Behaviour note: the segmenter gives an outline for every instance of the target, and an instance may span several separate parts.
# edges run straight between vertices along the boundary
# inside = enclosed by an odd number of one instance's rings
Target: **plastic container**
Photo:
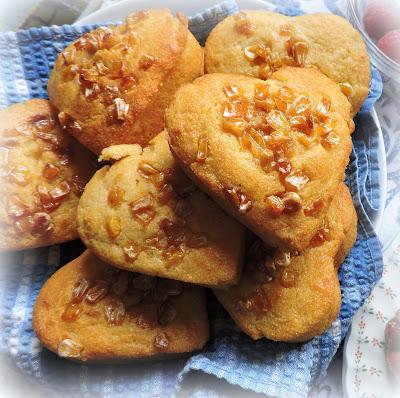
[[[371,59],[371,61],[383,74],[399,83],[400,83],[400,64],[390,58],[380,50],[376,43],[368,34],[364,29],[363,18],[368,0],[347,0],[347,17],[354,27],[360,31],[367,46]]]

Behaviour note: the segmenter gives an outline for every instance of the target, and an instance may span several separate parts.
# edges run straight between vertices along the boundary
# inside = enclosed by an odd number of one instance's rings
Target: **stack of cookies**
[[[48,82],[49,101],[36,99],[1,110],[1,250],[20,250],[65,242],[79,237],[88,249],[79,257],[56,272],[43,286],[33,310],[33,327],[43,345],[60,356],[78,361],[113,362],[183,353],[201,349],[209,338],[205,288],[210,288],[240,328],[253,339],[265,338],[285,342],[303,342],[324,332],[338,315],[341,299],[337,270],[354,244],[357,233],[357,217],[349,191],[343,181],[352,146],[353,118],[368,94],[370,78],[368,55],[361,37],[342,17],[319,14],[291,18],[268,12],[241,12],[220,22],[211,33],[203,50],[188,29],[187,18],[181,14],[174,16],[167,10],[150,10],[129,15],[121,26],[99,28],[80,37],[59,55]]]

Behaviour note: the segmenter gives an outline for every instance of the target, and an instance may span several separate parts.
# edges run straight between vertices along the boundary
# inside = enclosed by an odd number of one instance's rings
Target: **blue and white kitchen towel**
[[[342,290],[342,304],[339,316],[328,331],[305,344],[284,344],[263,340],[255,342],[239,331],[233,322],[210,294],[209,311],[212,328],[210,342],[202,351],[180,359],[147,362],[116,366],[91,366],[72,363],[61,359],[41,347],[31,328],[32,306],[43,283],[60,266],[75,258],[83,249],[81,242],[70,242],[59,246],[6,254],[2,258],[2,274],[0,280],[0,350],[12,357],[16,364],[27,373],[65,394],[82,397],[167,397],[182,393],[181,388],[185,384],[185,397],[217,396],[212,383],[190,383],[196,370],[213,376],[250,391],[280,397],[306,397],[311,385],[323,377],[330,362],[347,332],[353,315],[366,299],[382,272],[381,248],[370,221],[379,204],[378,163],[378,137],[373,130],[375,123],[366,108],[356,119],[357,129],[353,136],[353,151],[346,178],[359,216],[358,237],[355,247],[342,266],[339,274]],[[92,27],[63,26],[38,28],[0,35],[0,108],[35,97],[47,98],[46,88],[48,76],[57,55],[68,44]],[[217,22],[237,10],[236,2],[227,1],[190,19],[190,27],[199,39],[203,39]],[[371,92],[367,103],[370,107],[382,92],[379,74],[374,72]],[[281,8],[280,12],[289,11]]]

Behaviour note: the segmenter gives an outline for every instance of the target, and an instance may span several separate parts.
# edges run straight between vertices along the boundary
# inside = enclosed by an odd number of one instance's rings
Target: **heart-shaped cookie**
[[[47,100],[41,99],[32,99],[24,103],[16,104],[0,111],[0,251],[13,250],[22,250],[60,243],[78,238],[76,219],[77,206],[85,185],[96,170],[96,158],[73,138],[62,130],[57,120],[57,116]]]
[[[293,342],[305,341],[323,333],[336,318],[340,307],[341,297],[340,286],[336,269],[344,259],[355,242],[357,230],[357,218],[350,194],[345,184],[341,184],[326,215],[323,226],[314,237],[309,247],[301,253],[268,250],[263,247],[261,241],[256,240],[247,252],[247,262],[240,283],[226,290],[214,290],[217,297],[244,332],[254,339],[266,338],[278,341]]]
[[[121,362],[134,359],[187,352],[202,348],[208,339],[208,324],[204,289],[200,287],[123,271],[111,267],[96,258],[90,251],[86,251],[79,257],[57,271],[42,287],[35,304],[33,314],[33,328],[42,344],[47,348],[62,357],[76,361],[91,362]]]
[[[150,10],[129,15],[121,26],[101,27],[84,35],[66,48],[59,56],[49,79],[48,87],[49,97],[52,103],[59,111],[60,124],[84,145],[99,155],[102,149],[111,145],[122,144],[135,144],[145,145],[164,128],[164,112],[176,89],[182,84],[190,81],[203,74],[203,50],[187,27],[187,18],[180,14],[175,17],[167,10]]]
[[[235,220],[229,217],[210,199],[195,187],[188,177],[180,170],[169,149],[166,131],[153,139],[148,147],[142,148],[136,145],[114,146],[103,150],[103,158],[112,159],[121,159],[110,166],[106,166],[96,173],[87,186],[78,206],[78,231],[84,243],[98,256],[114,266],[137,272],[209,286],[218,286],[232,284],[238,280],[241,268],[245,229]]]
[[[305,68],[285,67],[274,73],[267,82],[242,75],[212,74],[206,75],[179,89],[166,114],[171,149],[186,173],[228,211],[262,238],[267,245],[301,250],[307,247],[310,240],[320,226],[339,184],[343,180],[351,149],[351,133],[353,126],[350,116],[350,104],[334,82],[315,69]]]
[[[347,95],[352,106],[352,115],[358,111],[368,94],[370,83],[370,66],[368,53],[362,38],[358,31],[354,29],[348,21],[341,17],[331,14],[311,14],[294,17],[288,17],[280,14],[264,11],[245,11],[225,19],[218,24],[209,35],[205,48],[205,68],[207,73],[237,73],[249,75],[263,79],[269,78],[274,71],[285,65],[301,67],[310,66],[315,67],[341,86],[343,93]]]

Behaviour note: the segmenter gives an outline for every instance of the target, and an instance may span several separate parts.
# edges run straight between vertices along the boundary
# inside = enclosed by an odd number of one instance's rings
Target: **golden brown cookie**
[[[339,84],[344,94],[347,95],[352,106],[352,114],[357,113],[368,94],[370,83],[370,67],[369,58],[366,47],[359,32],[353,28],[349,22],[343,18],[332,14],[311,14],[294,17],[288,17],[281,14],[264,11],[245,11],[222,20],[209,35],[205,48],[205,68],[207,73],[241,73],[264,79],[269,78],[274,71],[285,65],[301,67],[310,66],[315,67],[334,81]]]
[[[78,238],[76,224],[76,211],[79,198],[85,185],[96,169],[96,162],[91,153],[81,146],[71,137],[62,131],[47,100],[33,99],[23,103],[13,105],[6,109],[0,111],[0,221],[0,250],[18,250],[50,245]]]
[[[110,166],[106,166],[96,173],[87,186],[78,206],[78,229],[82,240],[96,255],[114,266],[137,272],[209,286],[219,286],[233,283],[239,279],[244,242],[244,227],[226,215],[217,205],[195,187],[179,168],[169,149],[166,131],[153,138],[148,147],[143,149],[137,145],[124,145],[107,148],[102,152],[102,159],[121,159]]]
[[[264,240],[268,246],[301,250],[305,248],[319,227],[339,184],[343,180],[351,149],[351,132],[350,105],[335,83],[315,69],[286,67],[274,73],[267,82],[242,75],[208,74],[179,89],[166,114],[171,149],[186,173],[224,208]]]
[[[47,348],[62,357],[77,361],[98,362],[120,362],[133,359],[189,352],[202,348],[208,339],[208,324],[204,288],[177,282],[123,271],[110,267],[94,256],[90,251],[86,251],[79,257],[57,271],[43,286],[35,303],[33,314],[33,328],[42,344]]]
[[[256,240],[247,252],[247,263],[240,283],[227,290],[214,290],[217,297],[244,332],[254,339],[266,338],[277,341],[294,342],[306,341],[324,332],[338,316],[341,299],[340,287],[336,267],[336,256],[340,246],[346,241],[346,256],[354,243],[357,229],[357,218],[350,194],[345,184],[341,184],[325,218],[324,224],[314,237],[309,247],[302,253],[268,250],[263,247],[260,240]]]
[[[188,82],[203,74],[203,50],[188,29],[186,17],[179,13],[176,18],[167,10],[152,10],[129,15],[121,26],[113,27],[101,27],[81,37],[65,49],[59,56],[49,79],[48,88],[50,100],[59,111],[58,115],[62,125],[84,145],[99,155],[102,149],[111,145],[135,143],[145,145],[164,128],[164,111],[175,91],[182,84]]]

